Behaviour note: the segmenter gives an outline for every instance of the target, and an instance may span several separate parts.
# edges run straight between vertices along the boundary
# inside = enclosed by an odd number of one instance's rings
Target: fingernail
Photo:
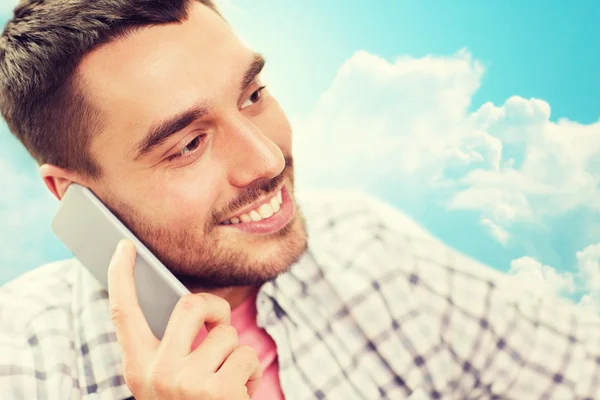
[[[126,244],[124,239],[123,239],[118,242],[118,243],[111,259],[111,262],[116,258],[121,256],[124,250]]]

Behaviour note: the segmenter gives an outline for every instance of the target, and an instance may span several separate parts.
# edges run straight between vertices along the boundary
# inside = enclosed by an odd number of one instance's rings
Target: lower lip
[[[283,228],[293,219],[295,212],[294,204],[285,186],[282,189],[282,203],[279,211],[270,217],[259,221],[253,221],[245,223],[232,224],[228,225],[222,225],[223,227],[237,229],[247,233],[258,234],[269,234],[277,232]]]

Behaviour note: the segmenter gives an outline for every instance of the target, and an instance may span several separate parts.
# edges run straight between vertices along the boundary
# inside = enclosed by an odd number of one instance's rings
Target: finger
[[[227,382],[234,385],[241,384],[246,385],[250,398],[254,395],[262,377],[262,369],[257,355],[255,350],[248,346],[241,346],[234,350],[216,374],[222,382]]]
[[[238,346],[238,334],[234,327],[230,325],[223,324],[214,327],[200,344],[189,357],[189,363],[193,369],[205,373],[215,374],[227,359]]]
[[[249,398],[252,398],[256,392],[260,384],[262,377],[262,372],[258,373],[260,374],[255,374],[250,377],[246,383],[246,388]],[[259,370],[260,372],[260,367]]]
[[[150,360],[151,351],[157,343],[157,339],[153,335],[139,306],[134,279],[134,270],[136,254],[135,246],[131,241],[122,240],[118,245],[109,265],[108,272],[108,284],[110,315],[116,330],[117,339],[122,349],[124,361],[127,365],[135,368],[142,367]]]
[[[200,330],[205,323],[213,325],[230,325],[230,317],[231,311],[229,303],[221,297],[207,293],[191,294],[183,296],[176,305],[171,315],[161,342],[159,352],[167,354],[170,359],[180,359],[187,356],[191,353],[191,348],[194,341]]]

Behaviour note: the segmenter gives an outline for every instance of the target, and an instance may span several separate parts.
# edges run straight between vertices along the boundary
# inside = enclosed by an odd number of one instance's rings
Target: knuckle
[[[245,370],[252,371],[261,365],[256,351],[252,347],[245,345],[238,347],[238,351],[241,353],[240,361],[241,367]]]
[[[231,306],[229,302],[224,299],[218,296],[216,301],[218,305],[223,311],[229,315],[231,314]]]
[[[154,366],[149,372],[148,383],[151,389],[156,393],[160,395],[170,395],[174,393],[177,389],[174,384],[174,381],[164,368],[158,366]]]
[[[216,306],[220,309],[227,312],[228,313],[232,312],[231,311],[230,303],[228,301],[221,297],[213,294],[204,292],[205,293],[199,293],[194,296],[201,298],[206,302],[211,303]]]
[[[199,380],[197,372],[186,369],[181,375],[176,385],[176,391],[172,394],[176,394],[175,398],[186,399],[193,399],[212,400],[218,398],[219,386],[213,384],[214,376],[205,376],[200,379]]]
[[[215,381],[206,382],[200,389],[198,395],[199,393],[199,398],[211,400],[220,400],[225,399],[225,396],[222,394],[221,385],[217,385]]]
[[[242,352],[242,355],[249,358],[253,358],[257,360],[258,360],[258,358],[256,350],[252,347],[248,345],[242,345],[239,347],[239,351]]]
[[[158,376],[154,376],[150,379],[149,384],[150,388],[156,393],[160,395],[169,395],[174,393],[174,389],[169,381],[163,377]]]
[[[113,322],[121,322],[125,317],[125,308],[123,304],[118,302],[115,302],[110,304],[109,310],[110,314],[110,317]]]
[[[139,375],[135,373],[129,368],[125,364],[124,369],[123,377],[126,384],[129,388],[133,394],[135,394],[143,391],[143,385],[144,387],[143,379],[141,379]]]
[[[198,293],[189,295],[200,299],[207,302],[213,301],[216,296],[209,293],[203,292]]]
[[[177,306],[183,310],[190,311],[199,309],[203,306],[204,300],[192,294],[188,294],[181,297],[178,302]]]
[[[214,335],[217,336],[220,341],[225,341],[229,343],[237,343],[238,339],[238,335],[237,331],[233,326],[229,325],[222,324],[214,327],[211,331],[214,331]]]
[[[177,398],[185,399],[190,398],[194,396],[198,396],[203,399],[205,398],[203,393],[200,391],[194,391],[198,393],[193,393],[190,389],[189,384],[186,384],[186,380],[181,377],[175,382],[174,387],[175,391],[171,394],[177,394]]]
[[[209,386],[210,390],[207,394],[206,398],[213,400],[221,400],[244,399],[248,399],[248,397],[244,397],[247,393],[245,386],[241,386],[237,384],[232,384],[231,380],[227,378],[222,377],[214,380]],[[240,389],[243,389],[243,395],[240,390]],[[205,398],[201,397],[203,399]]]

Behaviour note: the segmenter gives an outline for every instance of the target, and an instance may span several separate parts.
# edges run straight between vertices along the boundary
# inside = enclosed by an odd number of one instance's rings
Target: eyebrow
[[[208,115],[211,111],[212,107],[205,101],[201,101],[188,109],[173,116],[167,118],[160,122],[153,124],[146,135],[136,147],[137,151],[136,160],[146,155],[162,144],[170,137],[184,129],[195,121]],[[261,72],[264,68],[266,61],[264,57],[258,53],[254,53],[252,61],[246,71],[240,83],[239,89],[240,93],[244,92]]]
[[[261,73],[264,68],[266,61],[262,55],[258,53],[254,53],[252,62],[246,71],[240,85],[239,89],[240,93],[245,91],[252,83],[257,76]]]

